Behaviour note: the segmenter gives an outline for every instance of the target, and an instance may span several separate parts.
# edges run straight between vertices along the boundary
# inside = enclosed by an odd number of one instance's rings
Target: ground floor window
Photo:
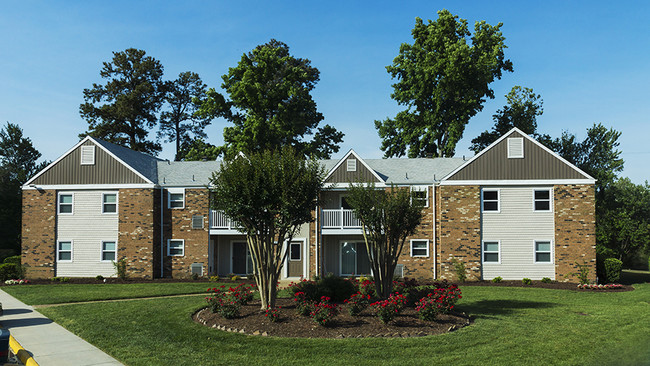
[[[410,255],[413,257],[428,257],[429,255],[429,241],[425,239],[426,240],[411,240],[410,242],[411,246]]]
[[[116,253],[117,249],[115,241],[104,241],[103,243],[102,241],[101,256],[101,260],[104,261],[115,261],[116,259]]]
[[[168,256],[183,256],[184,254],[184,240],[180,239],[171,239],[169,240],[168,241]]]
[[[499,263],[500,261],[499,241],[483,241],[483,263]]]
[[[247,243],[242,241],[243,242],[232,242],[231,252],[232,254],[231,259],[231,263],[232,273],[240,275],[249,275],[253,274],[253,263],[251,254],[248,248]]]
[[[71,262],[72,260],[72,241],[59,241],[57,244],[57,260],[61,262]]]
[[[371,271],[370,268],[370,264],[366,247],[364,242],[341,242],[340,261],[340,269],[341,275],[347,276],[358,275],[369,275]]]
[[[551,242],[547,240],[545,241],[535,241],[535,263],[552,263],[551,248]]]

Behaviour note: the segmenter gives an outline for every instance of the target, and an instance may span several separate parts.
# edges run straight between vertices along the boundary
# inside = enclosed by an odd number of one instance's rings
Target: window
[[[115,193],[103,193],[102,196],[102,213],[117,213],[117,194]]]
[[[410,241],[411,247],[411,254],[410,252],[411,257],[428,257],[429,255],[429,241],[427,240],[412,240]]]
[[[552,263],[552,257],[551,252],[552,248],[551,245],[551,241],[535,241],[535,263]]]
[[[116,242],[114,241],[104,241],[102,242],[101,253],[101,261],[116,261],[116,255],[117,249]]]
[[[534,211],[549,212],[551,211],[551,193],[550,189],[534,189]]]
[[[168,200],[169,202],[168,207],[174,209],[180,209],[184,208],[184,189],[180,188],[182,189],[169,189],[168,192]]]
[[[351,158],[346,161],[346,167],[348,172],[355,172],[357,169],[357,160]]]
[[[72,241],[59,241],[57,244],[57,261],[62,262],[71,262],[72,260]]]
[[[73,194],[69,193],[64,194],[60,193],[58,197],[58,213],[61,214],[72,214],[73,212]]]
[[[483,241],[483,263],[500,263],[500,254],[499,249],[500,246],[498,241]]]
[[[81,149],[81,155],[80,164],[83,165],[94,165],[95,163],[95,146],[82,146]]]
[[[423,207],[428,207],[428,187],[426,186],[412,186],[411,189],[411,193],[412,201],[414,204],[418,204],[422,206]]]
[[[172,239],[168,240],[168,256],[184,256],[184,240],[175,240]]]
[[[499,212],[499,190],[485,190],[485,188],[482,192],[482,206],[483,212]]]
[[[366,275],[370,274],[370,264],[366,248],[365,243],[361,242],[357,243],[353,242],[341,242],[340,263],[341,264],[340,271],[341,275],[347,276],[356,275]]]
[[[300,261],[301,259],[301,242],[291,242],[289,247],[290,251],[289,256],[290,261]]]
[[[523,146],[524,142],[522,137],[513,137],[507,139],[507,150],[508,158],[524,158],[524,148]]]

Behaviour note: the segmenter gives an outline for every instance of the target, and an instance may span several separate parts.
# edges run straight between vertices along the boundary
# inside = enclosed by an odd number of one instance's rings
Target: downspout
[[[433,220],[432,230],[433,256],[432,254],[433,262],[433,275],[435,281],[437,278],[437,270],[436,266],[437,258],[437,253],[436,230],[436,203],[435,186],[435,182],[431,185],[432,191],[432,222]]]
[[[164,278],[164,246],[163,227],[163,223],[164,209],[163,205],[164,201],[163,192],[164,190],[162,186],[160,188],[160,278]]]
[[[318,239],[319,233],[319,209],[318,204],[315,209],[315,276],[318,276],[319,260],[318,251],[319,253],[319,246],[318,248],[319,243]]]

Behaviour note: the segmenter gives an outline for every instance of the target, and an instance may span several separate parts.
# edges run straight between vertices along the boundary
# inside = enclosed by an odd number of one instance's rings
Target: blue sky
[[[313,95],[327,122],[346,134],[338,158],[352,147],[365,158],[381,158],[380,142],[372,121],[394,116],[401,108],[390,98],[392,81],[385,68],[397,54],[401,43],[413,41],[410,34],[416,17],[435,19],[437,10],[445,8],[470,22],[484,20],[493,25],[501,21],[507,46],[506,55],[513,63],[515,70],[492,84],[496,97],[485,104],[483,111],[469,121],[455,154],[471,156],[469,140],[493,126],[492,116],[505,102],[504,96],[514,84],[531,87],[544,99],[544,114],[538,119],[539,131],[558,137],[564,129],[584,139],[586,129],[597,121],[623,132],[620,139],[625,165],[623,174],[639,184],[650,178],[645,164],[650,157],[650,102],[650,28],[647,24],[650,3],[595,1],[494,2],[476,1],[383,1],[271,2],[266,1],[204,2],[117,1],[49,2],[0,2],[0,109],[0,123],[12,122],[20,125],[46,159],[54,160],[78,141],[77,135],[88,128],[78,111],[83,89],[102,82],[99,73],[103,62],[111,60],[112,52],[132,47],[143,49],[163,63],[167,80],[184,71],[196,71],[210,87],[220,88],[222,75],[239,61],[242,54],[274,37],[288,44],[294,56],[308,58],[322,73]],[[219,144],[225,121],[216,119],[207,130],[210,142]],[[172,158],[174,153],[172,145],[168,143],[160,157]]]

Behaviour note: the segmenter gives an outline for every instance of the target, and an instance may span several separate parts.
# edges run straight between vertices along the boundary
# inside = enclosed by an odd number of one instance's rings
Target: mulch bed
[[[619,289],[600,289],[596,290],[590,289],[579,289],[577,283],[565,282],[558,282],[544,283],[540,281],[532,281],[532,285],[523,285],[522,281],[510,280],[504,280],[498,283],[494,283],[491,281],[475,281],[458,284],[459,287],[474,286],[504,287],[542,288],[553,289],[570,290],[584,292],[616,292],[633,291],[634,287],[627,285],[623,285],[623,288]]]
[[[273,324],[260,310],[260,301],[252,302],[248,305],[242,306],[239,318],[231,319],[226,319],[217,314],[213,314],[208,308],[201,309],[192,316],[195,321],[209,327],[243,334],[282,337],[321,338],[355,338],[378,337],[414,337],[446,333],[459,329],[470,324],[470,320],[466,315],[453,313],[447,314],[440,314],[435,321],[431,322],[420,320],[413,308],[407,308],[389,324],[382,324],[370,308],[365,310],[359,316],[353,317],[348,314],[345,306],[340,306],[341,312],[336,317],[331,325],[326,327],[316,324],[310,317],[297,315],[293,299],[278,299],[276,305],[281,307],[279,311],[281,321]]]

